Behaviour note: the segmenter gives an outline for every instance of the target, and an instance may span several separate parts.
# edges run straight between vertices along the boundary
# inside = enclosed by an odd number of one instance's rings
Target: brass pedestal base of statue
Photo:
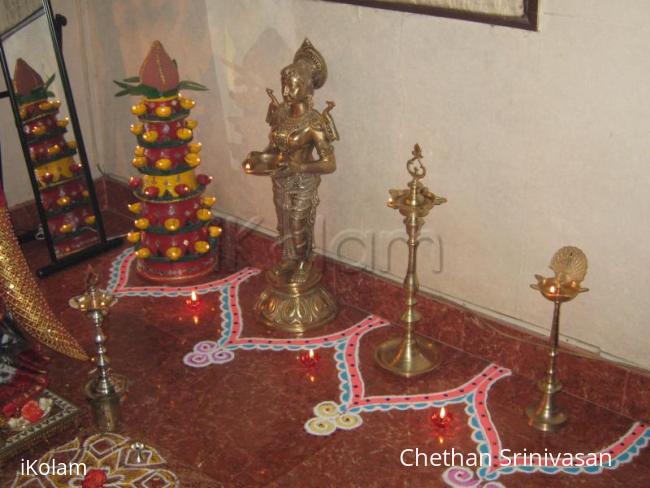
[[[120,422],[120,403],[126,390],[127,381],[125,377],[121,375],[111,375],[111,386],[105,393],[96,379],[92,379],[85,385],[84,390],[91,407],[95,424],[99,432],[105,433],[118,431]]]
[[[441,359],[436,346],[432,341],[420,336],[407,334],[404,338],[396,338],[385,341],[375,350],[375,360],[381,367],[394,373],[408,378],[422,374],[433,370],[439,366]]]
[[[554,394],[561,391],[562,387],[560,383],[549,384],[545,381],[540,381],[538,386],[543,395],[538,405],[532,405],[526,408],[526,413],[529,419],[528,424],[532,427],[544,432],[555,432],[564,426],[567,420],[567,416],[564,412],[558,411],[554,403]]]
[[[292,271],[279,272],[273,269],[266,272],[267,287],[259,297],[255,307],[261,321],[271,328],[296,334],[301,334],[331,322],[336,316],[338,312],[338,306],[333,296],[321,283],[322,274],[312,267],[305,282],[297,283],[291,281]]]

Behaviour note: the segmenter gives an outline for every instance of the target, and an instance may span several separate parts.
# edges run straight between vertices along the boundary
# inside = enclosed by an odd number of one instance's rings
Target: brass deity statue
[[[336,104],[328,101],[322,113],[312,108],[313,91],[323,86],[327,77],[327,66],[322,56],[306,38],[295,55],[292,63],[281,71],[282,97],[284,101],[279,102],[269,88],[267,92],[271,99],[266,120],[271,128],[269,145],[262,151],[250,152],[242,165],[247,174],[271,176],[279,237],[282,248],[282,260],[266,273],[268,286],[257,301],[256,308],[265,324],[287,331],[299,333],[326,323],[334,318],[338,308],[331,294],[320,284],[321,274],[313,265],[313,240],[316,209],[319,202],[317,190],[321,179],[320,175],[334,172],[337,166],[332,142],[338,139],[338,134],[330,112]]]

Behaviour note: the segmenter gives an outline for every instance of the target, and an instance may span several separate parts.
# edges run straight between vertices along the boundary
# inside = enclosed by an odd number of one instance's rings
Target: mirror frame
[[[71,88],[61,48],[61,28],[65,23],[64,17],[54,15],[51,5],[50,0],[42,0],[42,8],[27,17],[16,26],[0,35],[0,63],[4,77],[20,141],[35,199],[38,213],[52,263],[37,270],[37,275],[41,277],[46,276],[98,254],[119,246],[124,240],[120,237],[107,239],[103,220],[97,198]],[[63,97],[67,106],[69,116],[77,146],[77,153],[87,185],[91,207],[96,218],[96,228],[99,239],[98,243],[74,252],[61,258],[57,257],[53,239],[48,227],[46,210],[43,205],[37,179],[31,161],[28,144],[22,129],[22,123],[19,113],[19,108],[4,47],[4,41],[11,35],[43,15],[46,17],[63,91]]]

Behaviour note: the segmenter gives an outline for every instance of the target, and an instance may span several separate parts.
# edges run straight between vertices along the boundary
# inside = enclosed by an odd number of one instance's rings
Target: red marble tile
[[[37,210],[34,201],[32,201],[14,206],[9,209],[10,215],[16,234],[20,235],[26,232],[35,231],[38,227],[40,223]]]
[[[641,372],[631,371],[628,374],[623,400],[622,413],[636,419],[640,419],[647,422],[650,421],[650,374]]]
[[[558,375],[566,391],[616,412],[621,412],[625,383],[628,372],[624,369],[606,361],[599,361],[562,352],[558,357]]]
[[[483,358],[503,365],[531,379],[539,378],[545,369],[547,358],[546,339],[485,318],[422,294],[417,305],[424,318],[417,326],[420,333],[434,337],[447,344]],[[396,322],[403,309],[403,292],[399,284],[329,259],[318,258],[318,262],[323,271],[325,283],[342,302]],[[578,358],[567,354],[567,359],[560,359],[560,370],[565,382],[567,391],[617,411],[623,408],[623,388],[626,369],[595,358]],[[233,271],[244,266],[254,266],[265,269],[271,266],[279,256],[279,248],[270,237],[261,234],[253,228],[245,228],[232,222],[224,221],[220,250],[222,272]],[[123,215],[128,215],[125,202],[132,200],[132,195],[125,183],[108,178],[102,178],[98,183],[99,190],[106,194],[107,206]],[[625,405],[646,405],[642,387],[626,392]],[[128,231],[131,217],[110,229],[114,233]],[[625,413],[638,412],[639,408],[628,407]],[[28,210],[15,209],[18,216]],[[114,222],[116,218],[106,220]]]
[[[128,210],[128,204],[138,201],[127,184],[108,176],[105,176],[101,179],[105,189],[106,199],[106,208],[116,213],[131,217],[133,216]]]
[[[109,203],[109,199],[108,195],[110,190],[107,188],[106,177],[101,177],[93,181],[94,183],[95,191],[99,207],[102,211],[110,209]]]
[[[419,447],[427,452],[451,447],[468,454],[476,449],[461,405],[450,407],[456,421],[441,441],[432,433],[429,410],[363,413],[363,425],[352,431],[340,431],[324,439],[307,434],[303,426],[316,404],[325,400],[337,400],[340,395],[332,349],[321,350],[318,365],[309,371],[300,362],[295,351],[237,351],[231,363],[199,369],[184,367],[182,359],[198,340],[218,338],[221,333],[217,294],[202,295],[197,325],[182,298],[122,297],[113,308],[106,325],[109,352],[114,370],[129,377],[130,387],[123,404],[122,432],[157,447],[180,477],[183,486],[442,486],[442,468],[423,467],[405,468],[398,460],[403,448]],[[382,341],[402,334],[401,327],[387,326],[371,331],[361,339],[358,359],[368,394],[404,394],[447,389],[469,379],[501,353],[488,344],[477,343],[478,331],[485,329],[480,337],[506,348],[503,337],[491,324],[453,306],[425,299],[421,300],[421,332],[440,338],[441,367],[429,374],[407,380],[390,374],[376,365],[373,352]],[[632,421],[564,392],[559,399],[572,416],[569,426],[555,436],[543,436],[527,427],[522,409],[539,395],[530,379],[516,375],[496,382],[488,400],[494,421],[509,446],[539,449],[546,447],[593,448],[613,440]],[[306,335],[325,335],[356,323],[369,312],[365,307],[392,313],[380,303],[385,292],[395,308],[402,299],[400,286],[356,271],[342,276],[337,264],[324,272],[340,290],[366,285],[369,294],[357,294],[351,307],[344,298],[339,318],[322,329]],[[647,454],[621,469],[595,476],[512,475],[499,479],[507,486],[573,486],[642,486],[650,477]],[[67,306],[68,297],[81,291],[86,262],[40,282],[53,309],[86,348],[92,346],[92,329],[88,320]],[[51,371],[52,388],[88,410],[82,391],[90,367],[53,354]],[[256,321],[252,306],[265,284],[261,274],[241,284],[239,296],[244,323],[243,337],[284,337]],[[246,258],[264,265],[266,257],[250,251],[265,249],[266,239],[249,233],[242,241],[256,241],[246,250]],[[90,261],[105,279],[112,259],[122,250],[115,250]],[[47,258],[40,242],[26,246],[26,253],[33,264]],[[85,430],[92,430],[92,421],[87,414],[82,423]],[[235,251],[229,266],[240,261],[242,252]],[[1,474],[0,481],[10,483],[11,475]],[[457,346],[473,349],[473,355],[459,350]],[[132,284],[141,283],[134,274]],[[107,221],[118,219],[109,213]]]
[[[419,447],[428,452],[452,447],[466,453],[476,451],[462,406],[451,406],[455,426],[440,440],[431,432],[430,410],[362,413],[363,426],[319,439],[306,433],[302,424],[313,415],[313,406],[325,400],[338,400],[340,395],[333,349],[321,350],[317,367],[307,371],[293,351],[236,351],[232,362],[199,369],[184,367],[182,359],[198,340],[219,338],[221,331],[217,294],[202,295],[197,325],[182,298],[122,297],[113,308],[107,322],[108,350],[114,370],[129,377],[130,387],[123,404],[122,432],[155,446],[167,458],[185,486],[442,486],[442,468],[402,466],[398,459],[403,448]],[[515,374],[496,382],[487,401],[495,424],[508,448],[580,450],[601,448],[626,431],[634,418],[648,418],[648,376],[593,358],[580,358],[563,351],[559,359],[564,388],[557,401],[571,416],[566,428],[555,434],[542,434],[528,427],[522,410],[540,397],[535,385],[546,363],[546,340],[479,316],[465,309],[422,295],[418,307],[423,317],[417,330],[440,341],[441,366],[429,374],[407,380],[382,370],[374,361],[374,351],[383,340],[403,334],[398,326],[386,326],[369,332],[361,339],[358,359],[368,394],[404,394],[441,390],[460,384],[480,371],[491,360],[513,369]],[[341,300],[341,312],[334,322],[308,335],[325,335],[352,325],[371,312],[397,321],[404,305],[401,285],[327,259],[320,261],[326,282]],[[597,475],[508,475],[498,479],[506,486],[647,486],[650,482],[650,449],[645,449],[631,464]],[[221,242],[224,268],[212,278],[244,266],[269,267],[277,251],[270,238],[225,221]],[[67,306],[69,297],[82,291],[86,262],[39,281],[53,309],[85,347],[92,348],[92,329],[88,320]],[[78,403],[87,412],[82,421],[82,431],[92,431],[92,421],[82,392],[90,367],[52,353],[52,389]],[[243,337],[284,337],[256,321],[252,306],[265,284],[263,274],[242,283],[239,295],[244,324]],[[34,268],[48,262],[43,243],[25,245],[25,252]],[[90,260],[104,280],[118,249]],[[129,223],[130,219],[107,212],[106,224],[117,232]],[[11,470],[0,473],[0,486],[9,486],[12,476]]]

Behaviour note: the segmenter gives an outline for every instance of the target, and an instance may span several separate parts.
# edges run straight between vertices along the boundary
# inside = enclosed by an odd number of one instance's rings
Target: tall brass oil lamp
[[[560,309],[562,303],[572,300],[580,293],[587,292],[588,288],[582,288],[581,283],[585,278],[587,270],[587,259],[583,251],[576,247],[567,246],[562,248],[555,253],[551,261],[550,267],[555,273],[554,277],[546,278],[536,274],[537,283],[530,286],[539,291],[547,299],[554,303],[554,309],[550,339],[549,363],[546,372],[545,378],[537,384],[543,395],[538,404],[529,406],[526,410],[530,426],[542,431],[551,432],[559,430],[567,420],[566,414],[558,409],[554,401],[554,395],[563,389],[557,377],[557,364],[559,333]]]
[[[422,163],[422,154],[420,146],[416,144],[412,152],[413,158],[407,161],[407,169],[412,178],[406,190],[390,190],[390,198],[387,203],[390,208],[397,209],[403,215],[408,237],[407,243],[409,252],[407,273],[404,282],[404,289],[406,293],[406,309],[401,317],[405,330],[404,337],[393,338],[381,344],[375,352],[375,359],[380,366],[401,376],[412,377],[435,369],[440,363],[439,353],[433,341],[424,338],[415,334],[414,330],[422,315],[415,309],[417,302],[416,295],[419,289],[417,274],[417,251],[420,231],[424,223],[424,219],[433,207],[445,203],[447,199],[435,195],[420,183],[426,174],[426,169]]]
[[[85,386],[85,393],[91,405],[98,429],[102,432],[115,432],[119,424],[119,406],[120,400],[125,390],[126,380],[122,375],[112,375],[110,367],[110,363],[105,344],[106,338],[102,327],[104,319],[113,305],[117,302],[116,298],[105,290],[97,288],[98,276],[91,269],[88,273],[86,280],[86,290],[84,294],[71,298],[69,302],[70,306],[88,315],[95,326],[95,336],[94,340],[97,347],[97,355],[94,359],[96,366],[96,375]]]

